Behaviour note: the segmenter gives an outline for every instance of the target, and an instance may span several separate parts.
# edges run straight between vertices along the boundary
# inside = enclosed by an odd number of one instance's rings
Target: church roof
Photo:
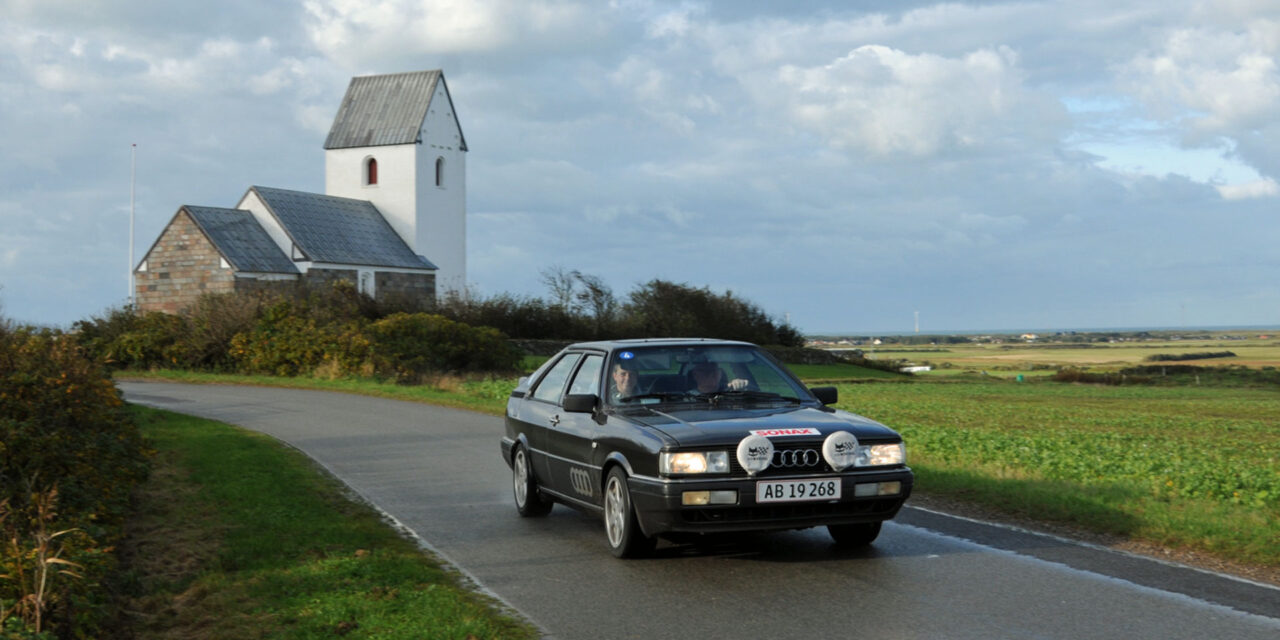
[[[183,208],[224,257],[238,271],[247,272],[296,274],[300,271],[273,241],[249,211],[236,209],[184,205]]]
[[[437,269],[435,265],[413,252],[370,201],[266,187],[254,186],[249,189],[258,196],[306,260],[327,263],[417,269]]]
[[[420,132],[438,84],[445,81],[441,70],[425,71],[358,77],[352,79],[324,145],[324,149],[335,149],[416,143],[420,141]],[[460,149],[467,150],[464,137]],[[456,113],[450,104],[449,113]]]

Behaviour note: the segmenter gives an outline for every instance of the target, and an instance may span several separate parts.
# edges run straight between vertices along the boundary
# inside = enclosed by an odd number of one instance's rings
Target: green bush
[[[511,337],[526,339],[547,339],[578,340],[601,336],[595,334],[590,319],[574,313],[569,309],[537,298],[501,294],[488,298],[469,295],[463,296],[451,293],[435,307],[434,312],[454,321],[473,326],[492,327]]]
[[[739,340],[760,344],[798,347],[804,344],[803,335],[786,323],[776,323],[758,306],[727,291],[723,294],[717,294],[705,287],[699,289],[688,285],[655,279],[641,286],[630,294],[630,301],[624,306],[622,314],[624,331],[632,337],[702,337]]]
[[[133,487],[147,476],[147,449],[106,370],[87,356],[73,337],[56,331],[9,327],[0,321],[0,534],[0,604],[0,627],[8,632],[18,616],[33,631],[57,627],[59,636],[93,637],[105,618],[105,596],[98,584],[114,565],[108,550],[119,537]],[[74,571],[79,579],[63,572]],[[58,563],[47,561],[56,555]]]
[[[300,313],[296,305],[287,299],[267,307],[252,330],[235,335],[230,342],[230,358],[242,373],[287,376],[314,373],[323,366],[335,374],[344,375],[366,372],[370,356],[370,342],[363,334],[359,323],[352,321],[335,324],[322,324],[315,318]]]
[[[112,310],[104,317],[78,321],[73,327],[77,342],[85,349],[89,356],[113,368],[185,367],[190,365],[190,347],[186,340],[188,333],[187,323],[183,317],[159,312],[137,313],[131,306]]]
[[[379,371],[394,375],[400,381],[411,381],[426,372],[515,370],[521,356],[501,332],[490,327],[474,327],[437,315],[421,313],[396,313],[371,324],[367,331]]]

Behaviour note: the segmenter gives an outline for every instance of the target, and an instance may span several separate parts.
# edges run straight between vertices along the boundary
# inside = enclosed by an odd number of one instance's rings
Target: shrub
[[[547,339],[580,340],[593,336],[592,320],[573,313],[569,308],[531,297],[524,297],[502,294],[487,298],[452,292],[434,308],[436,313],[454,321],[474,326],[492,327],[509,336],[525,339]]]
[[[83,346],[89,356],[112,368],[189,367],[190,347],[186,340],[188,328],[184,318],[160,312],[137,313],[132,307],[111,310],[105,317],[79,321],[72,326],[79,344]]]
[[[268,307],[251,330],[235,335],[230,342],[230,358],[243,373],[291,376],[313,372],[322,366],[332,372],[349,374],[361,372],[370,357],[370,342],[361,332],[359,324],[353,321],[327,325],[318,323],[315,318],[298,314],[295,303],[283,299]]]
[[[490,327],[474,327],[437,315],[421,313],[396,313],[371,324],[367,329],[378,370],[391,375],[402,381],[411,381],[428,372],[514,370],[521,357],[501,332]]]
[[[201,295],[193,307],[184,314],[186,331],[181,340],[185,345],[186,367],[219,371],[233,369],[236,363],[231,357],[231,343],[235,336],[252,330],[269,299],[261,293],[224,294]]]
[[[1152,362],[1169,362],[1204,359],[1212,359],[1236,357],[1236,354],[1230,351],[1224,351],[1222,352],[1199,352],[1180,354],[1156,354],[1145,357],[1145,361]]]
[[[0,322],[0,504],[4,504],[0,566],[0,602],[17,604],[7,609],[0,605],[0,625],[8,632],[15,622],[3,619],[13,613],[38,633],[47,621],[56,621],[59,635],[82,637],[93,636],[103,621],[104,590],[94,587],[113,565],[108,549],[119,536],[132,488],[147,476],[147,452],[139,433],[105,369],[87,356],[73,337],[56,331],[12,328]],[[84,579],[71,578],[58,572],[73,567]],[[30,580],[37,575],[52,579],[53,583]]]
[[[758,344],[798,347],[804,345],[804,338],[793,326],[776,323],[758,306],[727,291],[723,294],[716,294],[706,287],[699,289],[688,285],[655,279],[641,286],[630,294],[630,299],[623,309],[622,329],[634,337],[702,337],[741,340]]]

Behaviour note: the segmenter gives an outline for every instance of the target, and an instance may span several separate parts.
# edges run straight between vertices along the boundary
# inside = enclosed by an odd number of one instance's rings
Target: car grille
[[[681,516],[685,522],[692,524],[756,522],[784,522],[792,520],[807,520],[815,518],[850,516],[891,513],[901,502],[900,497],[833,503],[811,503],[740,507],[686,509],[681,511]]]
[[[784,446],[780,447],[775,443],[774,455],[770,467],[755,477],[761,477],[802,474],[829,473],[834,471],[823,458],[821,450],[822,443],[789,442]],[[730,474],[734,477],[748,477],[747,471],[738,463],[732,450],[730,456]]]

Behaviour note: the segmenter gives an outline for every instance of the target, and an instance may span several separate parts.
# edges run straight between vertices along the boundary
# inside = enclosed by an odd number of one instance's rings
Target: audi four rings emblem
[[[779,450],[775,451],[772,463],[773,467],[790,468],[816,466],[819,462],[821,457],[818,451],[814,449],[792,449],[790,450]]]
[[[589,474],[585,469],[575,468],[571,468],[569,471],[570,480],[573,487],[576,492],[587,496],[594,496],[594,489]]]

